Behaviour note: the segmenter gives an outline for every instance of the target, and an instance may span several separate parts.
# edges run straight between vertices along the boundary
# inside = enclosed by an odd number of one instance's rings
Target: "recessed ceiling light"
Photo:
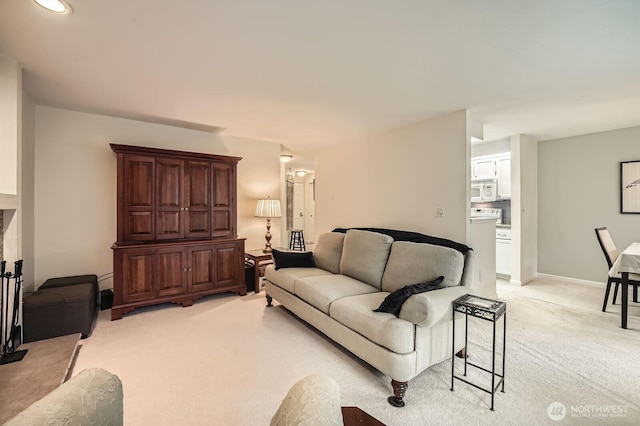
[[[67,14],[71,13],[71,8],[65,1],[61,0],[33,0],[41,6],[53,12],[60,14]]]
[[[281,154],[280,157],[280,161],[284,163],[286,163],[290,161],[293,157],[292,155],[286,154]]]

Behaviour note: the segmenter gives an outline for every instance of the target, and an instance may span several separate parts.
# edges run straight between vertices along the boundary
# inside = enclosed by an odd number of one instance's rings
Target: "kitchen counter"
[[[500,228],[509,229],[511,228],[511,224],[509,223],[504,223],[500,224],[496,224],[496,228]]]

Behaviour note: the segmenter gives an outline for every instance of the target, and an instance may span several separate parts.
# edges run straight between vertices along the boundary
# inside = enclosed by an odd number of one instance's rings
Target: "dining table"
[[[640,274],[640,242],[635,242],[630,245],[621,253],[614,263],[609,273],[610,276],[616,276],[620,273],[622,286],[621,317],[621,327],[627,330],[628,299],[628,283],[629,273]]]

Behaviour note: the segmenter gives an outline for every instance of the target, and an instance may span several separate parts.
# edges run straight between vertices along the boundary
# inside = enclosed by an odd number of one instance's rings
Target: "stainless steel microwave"
[[[497,200],[497,179],[480,179],[476,180],[472,180],[471,187],[471,202],[491,202]]]

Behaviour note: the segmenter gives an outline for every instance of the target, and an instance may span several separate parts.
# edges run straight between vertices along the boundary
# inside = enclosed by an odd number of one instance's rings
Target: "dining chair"
[[[608,265],[609,271],[619,256],[619,253],[611,236],[606,227],[595,228],[595,233]],[[611,286],[615,282],[613,301],[614,305],[617,299],[618,289],[622,280],[620,273],[616,276],[608,276],[607,284],[602,311],[605,313]],[[629,274],[628,283],[633,286],[633,301],[638,302],[638,288],[640,285],[640,275],[634,274]]]

